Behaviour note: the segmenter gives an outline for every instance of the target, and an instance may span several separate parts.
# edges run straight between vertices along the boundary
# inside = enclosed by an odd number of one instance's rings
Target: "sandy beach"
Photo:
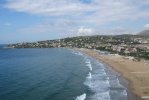
[[[149,64],[148,64],[143,61],[137,62],[139,61],[134,61],[130,59],[123,56],[117,55],[113,55],[101,54],[98,52],[93,50],[85,49],[75,49],[87,54],[88,55],[97,59],[98,60],[102,61],[110,66],[116,71],[120,73],[121,73],[122,77],[123,77],[129,81],[129,89],[133,92],[136,97],[135,100],[149,100]]]

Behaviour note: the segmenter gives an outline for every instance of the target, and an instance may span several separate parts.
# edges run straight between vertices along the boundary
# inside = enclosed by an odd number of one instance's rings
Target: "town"
[[[149,60],[149,37],[145,36],[135,35],[131,35],[128,34],[124,35],[115,35],[117,36],[111,35],[112,36],[107,35],[95,36],[83,36],[67,38],[62,39],[52,40],[41,41],[29,43],[25,43],[9,44],[8,47],[13,48],[57,48],[61,47],[76,48],[83,48],[94,49],[104,51],[108,51],[108,52],[117,54],[127,56],[131,56],[136,58],[137,59],[144,59]]]

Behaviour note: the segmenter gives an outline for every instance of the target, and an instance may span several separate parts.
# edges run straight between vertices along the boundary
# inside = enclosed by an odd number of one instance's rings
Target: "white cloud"
[[[143,5],[148,5],[149,3],[147,0],[115,0],[92,0],[92,3],[88,4],[83,4],[85,3],[80,2],[80,0],[56,0],[58,1],[52,0],[34,0],[8,0],[8,4],[7,2],[6,7],[19,11],[34,13],[40,14],[47,13],[66,12],[80,12],[96,10],[113,10],[114,12],[115,8],[121,7],[117,10],[127,9],[132,8],[129,10],[133,10],[135,8],[139,8]],[[113,9],[109,9],[109,8],[113,8]]]
[[[81,0],[8,0],[8,3],[4,6],[7,8],[20,12],[24,12],[32,14],[51,16],[65,15],[70,16],[78,16],[88,18],[95,18],[95,20],[93,19],[91,20],[97,21],[97,17],[99,21],[99,22],[103,22],[119,20],[130,19],[130,20],[135,19],[133,20],[144,17],[148,17],[149,15],[148,13],[149,9],[144,10],[140,9],[143,7],[141,6],[148,5],[149,7],[149,2],[146,0],[92,0],[92,2],[88,4],[86,4],[79,1]],[[84,13],[89,13],[90,15],[90,17],[86,17],[86,15],[87,14],[83,15]],[[91,14],[90,12],[95,12]]]
[[[28,32],[26,33],[31,33],[35,35],[41,33],[44,35],[45,34],[57,34],[59,33],[61,37],[61,35],[65,35],[67,34],[68,36],[68,33],[72,33],[72,29],[78,28],[74,26],[76,25],[75,22],[65,19],[61,19],[53,20],[54,19],[50,20],[51,19],[47,20],[49,19],[45,20],[41,23],[33,26],[22,28],[18,30],[18,33],[24,33]]]
[[[81,27],[78,29],[77,36],[80,36],[91,35],[95,34],[94,30],[90,28]]]
[[[91,6],[88,6],[79,2],[79,0],[73,1],[75,0],[43,0],[45,1],[41,0],[36,1],[38,0],[8,0],[8,3],[4,6],[7,8],[15,10],[19,12],[24,12],[32,14],[45,15],[49,16],[58,15],[66,15],[66,13],[68,14],[72,14],[81,13],[85,11],[89,11],[92,10]]]
[[[81,0],[7,0],[7,2],[5,6],[4,7],[18,12],[22,12],[35,15],[46,16],[55,16],[55,19],[48,21],[48,24],[42,23],[38,25],[31,27],[26,28],[24,29],[34,33],[38,32],[43,33],[50,32],[54,33],[63,32],[68,32],[66,33],[73,32],[76,36],[76,33],[81,34],[92,34],[99,31],[99,26],[107,24],[114,22],[124,22],[135,21],[141,19],[148,19],[149,17],[149,10],[148,5],[149,7],[149,1],[147,0],[91,0],[91,3],[83,3],[79,1]],[[124,32],[126,32],[123,30],[119,30],[119,31]],[[75,30],[79,29],[78,32]],[[115,32],[117,31],[118,32],[118,30],[114,30]],[[83,26],[85,27],[80,27]],[[88,27],[90,28],[85,28]]]

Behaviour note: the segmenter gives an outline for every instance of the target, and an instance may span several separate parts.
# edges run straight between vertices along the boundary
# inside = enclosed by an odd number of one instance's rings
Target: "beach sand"
[[[117,55],[113,55],[101,54],[94,50],[84,49],[74,49],[76,50],[84,53],[88,55],[97,59],[98,60],[102,61],[110,66],[116,71],[122,74],[120,75],[129,81],[129,82],[128,86],[131,91],[129,91],[133,93],[133,96],[133,97],[130,98],[134,98],[129,100],[149,100],[149,64],[145,64],[144,61],[139,61],[141,62],[135,61],[134,61],[123,56]],[[131,95],[130,93],[131,97],[132,95],[132,93]]]

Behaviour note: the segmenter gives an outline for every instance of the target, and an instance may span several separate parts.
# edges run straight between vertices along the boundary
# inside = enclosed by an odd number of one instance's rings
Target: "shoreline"
[[[149,67],[143,66],[145,64],[142,62],[136,62],[129,59],[124,59],[124,57],[122,56],[116,56],[106,55],[100,54],[96,51],[88,49],[83,49],[75,48],[72,50],[75,50],[86,54],[96,59],[101,62],[102,62],[107,65],[108,65],[108,67],[115,71],[115,72],[119,74],[119,76],[118,74],[121,84],[124,84],[122,85],[126,86],[128,94],[128,100],[149,100],[149,88],[146,87],[149,87],[149,77],[149,73],[146,71],[149,71]],[[146,79],[143,78],[145,77],[141,74],[145,74],[144,73],[148,75],[148,76],[145,76]],[[143,87],[145,88],[140,88]]]
[[[132,90],[130,86],[130,80],[126,79],[123,75],[123,74],[114,69],[113,67],[103,61],[99,60],[100,61],[106,65],[107,65],[106,68],[111,71],[113,71],[116,76],[117,76],[120,83],[121,84],[126,88],[127,92],[127,99],[130,100],[144,100],[139,97],[139,96],[132,92]],[[97,60],[98,60],[98,59],[97,58]]]
[[[132,89],[131,85],[132,83],[130,82],[132,81],[123,76],[124,75],[115,69],[109,64],[102,60],[97,59],[95,58],[97,60],[105,64],[106,66],[107,64],[106,68],[108,68],[108,70],[114,71],[114,72],[117,76],[119,80],[120,84],[122,84],[125,88],[126,86],[127,92],[128,100],[145,100],[143,99],[133,92]],[[94,58],[93,56],[90,55],[90,56]],[[87,53],[86,52],[86,54],[87,54]]]

